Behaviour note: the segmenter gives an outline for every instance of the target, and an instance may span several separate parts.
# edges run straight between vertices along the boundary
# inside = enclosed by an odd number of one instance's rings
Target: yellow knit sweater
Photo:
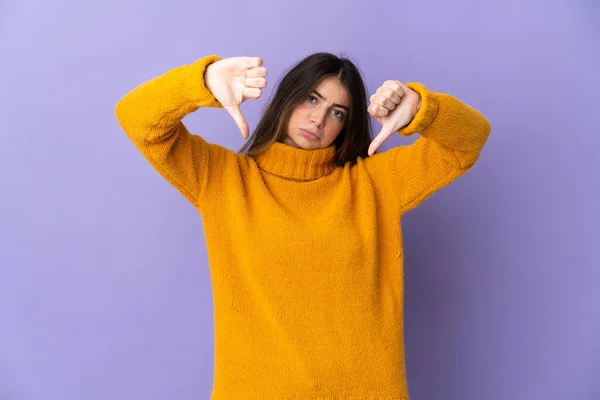
[[[213,400],[328,399],[408,399],[403,342],[403,256],[400,216],[474,166],[492,128],[486,119],[476,110],[449,95],[433,92],[418,83],[407,84],[422,95],[422,107],[411,123],[398,132],[407,136],[418,131],[422,136],[411,145],[396,147],[340,168],[333,165],[334,147],[307,151],[276,142],[256,158],[239,154],[189,133],[181,118],[201,107],[222,107],[205,87],[202,79],[205,66],[221,58],[209,55],[143,83],[122,98],[115,109],[121,127],[150,164],[196,207],[203,219],[214,299],[215,349]]]

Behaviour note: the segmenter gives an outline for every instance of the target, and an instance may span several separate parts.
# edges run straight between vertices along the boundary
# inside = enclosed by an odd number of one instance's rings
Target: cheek
[[[329,138],[336,137],[343,130],[344,126],[345,126],[343,122],[340,122],[332,121],[332,123],[329,123],[326,128],[327,133],[326,134]]]
[[[305,115],[309,108],[310,107],[306,104],[302,103],[294,108],[293,113],[293,114],[300,115]]]
[[[330,120],[330,124],[329,124],[333,130],[339,131],[343,130],[343,129],[345,125],[345,120],[341,120],[333,116],[331,116]]]
[[[291,124],[292,122],[297,123],[301,121],[301,120],[305,118],[307,110],[305,106],[300,105],[295,107],[290,115],[290,116],[289,120]]]
[[[288,120],[288,125],[291,125],[297,118],[297,112],[295,108],[290,114]]]

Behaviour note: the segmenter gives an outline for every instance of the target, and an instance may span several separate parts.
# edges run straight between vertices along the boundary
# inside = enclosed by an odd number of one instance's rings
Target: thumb
[[[369,147],[368,152],[369,156],[372,156],[379,147],[395,132],[392,124],[388,123],[384,124],[381,130],[378,135],[374,138]]]
[[[231,116],[240,130],[244,139],[247,139],[249,135],[249,129],[248,124],[245,118],[241,112],[239,105],[233,106],[226,106],[225,109]]]

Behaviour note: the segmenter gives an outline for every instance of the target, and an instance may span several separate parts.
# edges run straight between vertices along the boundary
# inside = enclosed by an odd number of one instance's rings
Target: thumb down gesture
[[[223,59],[209,65],[206,69],[204,75],[205,86],[213,95],[231,116],[240,130],[244,139],[249,138],[249,129],[248,124],[240,109],[240,104],[249,98],[258,99],[262,94],[262,89],[267,85],[266,78],[267,72],[266,68],[262,66],[263,60],[259,57],[232,57]]]
[[[378,148],[394,133],[410,123],[419,110],[421,105],[421,98],[419,93],[409,88],[402,83],[396,80],[386,80],[369,99],[371,103],[368,107],[369,114],[379,121],[383,126],[380,132],[371,143],[368,150],[369,156],[373,155]]]

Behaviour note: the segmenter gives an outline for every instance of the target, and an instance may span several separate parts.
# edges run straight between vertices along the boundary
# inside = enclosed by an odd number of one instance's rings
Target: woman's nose
[[[317,126],[321,127],[325,119],[325,111],[317,109],[313,111],[311,118],[311,122],[315,123]]]

